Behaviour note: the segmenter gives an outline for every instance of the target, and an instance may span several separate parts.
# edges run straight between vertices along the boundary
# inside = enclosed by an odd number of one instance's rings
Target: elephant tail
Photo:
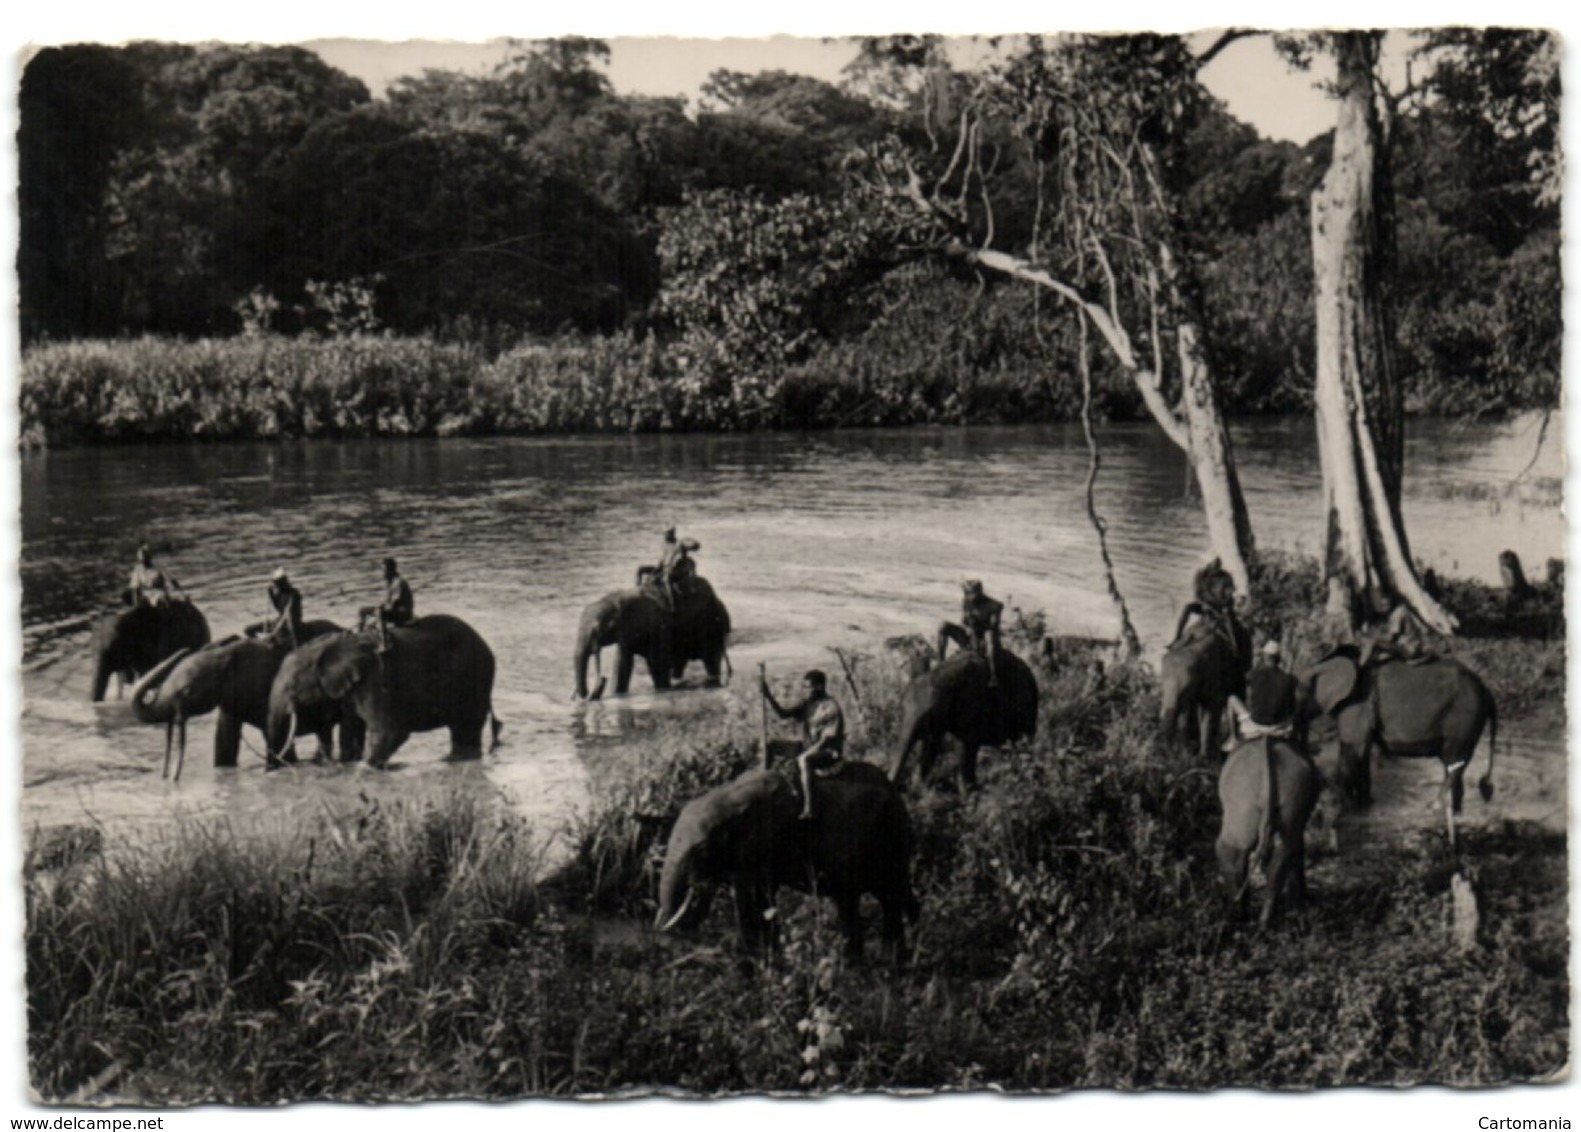
[[[728,687],[732,681],[733,675],[733,665],[729,657],[728,648],[722,645],[721,648],[721,659],[724,669],[724,675],[723,686]]]
[[[1277,757],[1272,739],[1265,737],[1260,740],[1264,748],[1266,773],[1268,784],[1268,795],[1259,828],[1258,844],[1255,853],[1261,867],[1266,868],[1272,852],[1276,817],[1279,805],[1277,766]]]
[[[503,728],[503,722],[493,708],[491,703],[489,710],[490,730],[490,745],[488,749],[491,753],[498,747],[500,734]]]
[[[1496,738],[1498,726],[1496,703],[1490,693],[1486,693],[1488,703],[1488,732],[1489,738],[1487,770],[1479,781],[1479,791],[1484,801],[1491,801],[1494,794],[1493,772],[1495,757]]]

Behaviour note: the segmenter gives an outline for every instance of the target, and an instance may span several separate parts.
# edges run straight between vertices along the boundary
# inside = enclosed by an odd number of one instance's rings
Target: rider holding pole
[[[810,670],[803,677],[804,700],[791,707],[782,707],[773,696],[765,676],[760,673],[760,687],[763,698],[781,719],[797,719],[803,724],[804,748],[796,757],[798,765],[803,798],[802,820],[812,819],[811,775],[813,771],[824,771],[838,765],[843,756],[845,733],[844,717],[839,705],[826,691],[826,675],[821,670]]]

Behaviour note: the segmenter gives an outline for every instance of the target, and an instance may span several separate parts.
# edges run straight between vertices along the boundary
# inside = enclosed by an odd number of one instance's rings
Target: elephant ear
[[[1333,656],[1309,669],[1307,682],[1311,687],[1314,700],[1324,713],[1331,713],[1350,696],[1355,689],[1358,677],[1358,667],[1355,661],[1345,656]]]
[[[377,662],[372,644],[354,640],[339,640],[321,652],[315,663],[315,670],[319,685],[330,699],[344,699],[359,684],[370,675]]]
[[[765,819],[770,811],[764,809],[777,803],[794,805],[794,799],[789,799],[789,787],[778,772],[758,770],[750,771],[712,793],[703,824],[710,843],[719,845],[734,839],[746,822]]]

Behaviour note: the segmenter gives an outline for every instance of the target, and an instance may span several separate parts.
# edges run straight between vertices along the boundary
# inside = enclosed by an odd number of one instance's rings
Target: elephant
[[[1039,688],[1031,669],[1018,655],[1002,649],[997,656],[998,687],[990,689],[987,659],[972,651],[958,652],[933,669],[913,679],[903,693],[903,717],[899,741],[889,764],[889,777],[899,783],[909,752],[922,742],[920,778],[927,782],[935,766],[946,732],[959,740],[963,748],[960,765],[960,783],[967,789],[975,787],[978,748],[1032,735],[1037,723]]]
[[[1166,649],[1160,664],[1160,687],[1161,695],[1160,728],[1166,743],[1176,743],[1181,736],[1194,743],[1205,762],[1218,758],[1221,724],[1230,696],[1243,694],[1245,676],[1236,646],[1222,633],[1204,626]]]
[[[726,642],[731,627],[728,611],[705,578],[693,577],[682,592],[675,594],[676,609],[672,615],[656,595],[653,584],[607,594],[585,608],[579,623],[575,656],[576,699],[599,699],[606,683],[603,676],[590,696],[586,671],[590,660],[596,662],[603,647],[617,645],[616,694],[627,693],[636,656],[645,658],[656,689],[665,690],[681,678],[688,663],[695,658],[704,661],[710,687],[719,685],[723,663],[727,663]]]
[[[1460,812],[1464,793],[1464,775],[1486,727],[1489,739],[1488,768],[1478,785],[1485,802],[1493,797],[1492,778],[1497,729],[1497,708],[1491,693],[1478,675],[1453,659],[1433,656],[1411,661],[1391,658],[1362,667],[1354,646],[1342,646],[1302,672],[1299,678],[1316,709],[1334,720],[1338,730],[1340,786],[1351,799],[1365,804],[1371,797],[1370,757],[1374,746],[1389,755],[1439,757],[1446,773],[1439,789],[1451,850],[1457,844],[1454,815]]]
[[[1289,908],[1299,905],[1306,898],[1304,830],[1316,806],[1323,781],[1313,762],[1295,746],[1281,739],[1265,738],[1243,741],[1229,755],[1219,773],[1218,790],[1223,816],[1215,849],[1222,877],[1238,911],[1244,908],[1249,860],[1255,851],[1260,851],[1260,863],[1267,881],[1259,923],[1267,929],[1279,913],[1281,899]]]
[[[170,655],[184,648],[200,648],[212,639],[207,621],[195,605],[185,598],[168,598],[156,604],[139,602],[106,614],[95,623],[93,633],[95,664],[91,689],[91,701],[103,701],[111,675],[118,675],[124,684],[130,684]]]
[[[849,960],[860,963],[864,959],[859,901],[864,893],[874,894],[882,909],[884,950],[888,958],[900,962],[905,952],[904,921],[916,921],[919,911],[908,877],[911,841],[909,817],[903,798],[879,766],[850,759],[831,777],[813,779],[814,820],[801,821],[799,794],[781,769],[755,769],[690,801],[679,814],[668,839],[661,876],[657,928],[662,931],[696,926],[706,913],[715,883],[732,883],[741,941],[748,950],[766,951],[776,943],[775,923],[770,913],[776,890],[782,885],[831,897],[836,902]],[[793,775],[795,763],[785,764]]]
[[[266,728],[270,689],[280,666],[293,647],[286,636],[250,637],[238,635],[193,651],[182,650],[162,662],[139,679],[130,696],[135,716],[144,723],[167,725],[167,766],[172,728],[179,730],[180,748],[176,778],[185,762],[186,720],[219,709],[214,741],[214,767],[236,767],[244,723],[262,731]],[[334,725],[342,723],[343,758],[352,758],[360,746],[361,721],[351,716],[342,722],[339,704],[325,704],[303,710],[298,729],[318,736],[321,757],[332,752]],[[327,619],[304,622],[298,640],[304,642],[342,629]]]
[[[468,623],[450,615],[428,615],[401,627],[388,626],[388,650],[382,650],[376,633],[344,632],[317,637],[291,652],[280,665],[269,692],[266,733],[270,757],[284,757],[304,713],[342,701],[366,727],[365,750],[369,764],[381,768],[412,733],[449,728],[452,759],[481,758],[483,726],[491,721],[491,747],[497,743],[501,722],[491,707],[496,658],[483,638]]]

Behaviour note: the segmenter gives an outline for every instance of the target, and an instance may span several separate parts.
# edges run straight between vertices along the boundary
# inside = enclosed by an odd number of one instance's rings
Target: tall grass
[[[147,441],[330,437],[483,435],[583,432],[640,432],[708,427],[817,427],[1052,420],[1069,416],[1070,405],[1050,395],[1047,375],[1032,371],[971,373],[939,360],[923,375],[870,353],[845,349],[816,360],[781,384],[767,403],[740,403],[729,381],[709,400],[652,339],[625,333],[523,342],[493,356],[478,346],[418,337],[343,336],[290,338],[266,335],[194,341],[151,338],[38,345],[23,357],[20,410],[23,442],[35,446]]]
[[[1153,675],[1141,666],[1095,667],[1085,642],[1059,642],[1035,663],[1043,704],[1038,734],[985,760],[982,790],[966,796],[912,786],[913,878],[922,909],[904,970],[846,965],[828,903],[786,891],[779,898],[783,954],[756,963],[736,951],[729,897],[719,899],[697,937],[653,936],[653,870],[670,821],[685,801],[755,761],[755,688],[708,724],[659,722],[592,808],[569,821],[570,860],[547,873],[520,821],[463,797],[375,809],[245,844],[223,825],[194,826],[144,852],[106,854],[91,837],[35,845],[26,863],[29,1047],[34,1084],[47,1099],[64,1097],[114,1064],[113,1096],[151,1102],[604,1094],[661,1087],[689,1092],[908,1088],[1049,1089],[1507,1082],[1554,1074],[1569,1056],[1565,837],[1511,824],[1467,831],[1458,860],[1435,838],[1336,855],[1319,835],[1308,837],[1313,905],[1266,936],[1231,918],[1212,866],[1219,811],[1214,770],[1156,742]],[[886,649],[852,657],[844,686],[855,757],[881,758],[895,741],[898,673]],[[1470,874],[1482,905],[1480,946],[1457,952],[1445,920],[1454,871]],[[1306,594],[1307,570],[1291,562],[1264,568],[1266,615],[1295,626],[1298,613],[1273,608],[1279,593]],[[1496,644],[1540,667],[1546,643],[1519,639]]]

